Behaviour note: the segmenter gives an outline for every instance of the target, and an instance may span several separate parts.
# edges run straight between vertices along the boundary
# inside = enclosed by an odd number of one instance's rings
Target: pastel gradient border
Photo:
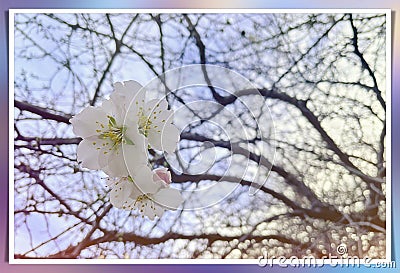
[[[74,8],[78,9],[87,8],[93,9],[98,8],[169,8],[263,8],[274,9],[297,8],[316,8],[320,9],[337,8],[356,8],[360,9],[371,8],[391,8],[392,14],[392,139],[392,259],[396,261],[398,268],[391,271],[399,273],[400,263],[400,220],[395,216],[400,214],[400,199],[395,197],[400,195],[400,186],[398,182],[400,175],[400,147],[396,141],[400,134],[400,121],[396,118],[400,116],[400,22],[398,16],[400,9],[400,0],[365,0],[361,1],[353,0],[320,1],[311,0],[307,1],[269,0],[238,0],[228,1],[206,0],[196,3],[179,0],[168,1],[162,0],[153,1],[137,0],[118,0],[108,1],[72,0],[68,1],[46,0],[33,1],[29,0],[1,0],[0,27],[0,117],[2,132],[0,136],[0,256],[0,272],[4,273],[21,272],[33,273],[38,272],[44,273],[83,272],[87,273],[118,272],[141,272],[176,273],[189,271],[193,273],[215,270],[221,272],[241,272],[245,271],[249,273],[258,272],[291,272],[301,270],[293,267],[282,268],[278,266],[261,268],[256,265],[8,265],[8,146],[8,132],[3,128],[8,128],[8,24],[8,10],[16,8],[33,8],[38,9],[47,8]],[[333,267],[328,265],[321,268],[303,268],[308,271],[326,271],[339,270],[347,272],[353,272],[357,270],[368,270],[383,271],[384,269],[349,268]]]

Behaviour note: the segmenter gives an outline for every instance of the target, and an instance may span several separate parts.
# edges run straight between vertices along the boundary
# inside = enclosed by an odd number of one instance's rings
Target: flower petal
[[[129,126],[125,133],[125,139],[126,143],[122,144],[122,148],[124,155],[126,164],[128,169],[134,172],[135,166],[147,164],[148,160],[147,149],[147,142],[145,137],[139,133],[137,127]]]
[[[150,200],[146,202],[146,204],[142,209],[141,213],[146,216],[151,220],[152,220],[157,216],[161,217],[165,210],[161,207],[156,204]]]
[[[167,110],[168,106],[168,102],[164,99],[154,99],[152,100],[151,100],[144,105],[144,114],[147,116],[158,116],[162,113]]]
[[[122,83],[116,83],[114,86],[115,91],[110,95],[111,100],[113,100],[117,105],[121,105],[127,111],[128,109],[130,113],[135,112],[137,113],[137,107],[144,106],[145,98],[145,92],[142,87],[138,82],[132,80],[130,81],[126,81]]]
[[[73,131],[75,135],[85,138],[99,134],[98,130],[104,129],[100,126],[107,126],[108,122],[107,115],[102,108],[98,107],[93,107],[91,106],[84,109],[78,114],[71,118],[70,121],[73,127]]]
[[[122,178],[117,182],[113,188],[110,193],[110,201],[112,205],[118,208],[122,208],[127,205],[129,197],[133,189],[133,183],[126,178]]]
[[[136,203],[137,198],[142,195],[143,195],[143,193],[137,186],[133,181],[133,184],[134,186],[132,191],[129,197],[133,200],[133,203]],[[133,207],[136,204],[132,204]]]
[[[106,183],[106,187],[108,187],[112,189],[119,180],[119,178],[111,177],[106,177],[105,179]]]
[[[136,94],[142,88],[141,84],[133,80],[129,80],[131,81],[117,82],[114,85],[114,91],[110,96],[111,100],[112,99],[122,100],[126,102],[130,102]]]
[[[77,161],[81,163],[82,167],[94,170],[97,170],[101,168],[100,164],[99,163],[99,158],[100,150],[97,146],[100,141],[101,143],[101,139],[98,139],[95,135],[94,137],[90,137],[82,140],[79,144],[77,148]]]
[[[104,162],[102,168],[103,166],[103,171],[107,174],[111,176],[118,177],[127,177],[129,174],[127,168],[125,164],[125,159],[124,157],[121,149],[118,150],[112,150],[110,154],[108,156],[100,154],[100,162]]]
[[[175,150],[180,139],[180,132],[174,125],[170,124],[167,124],[163,129],[161,135],[161,142],[162,150],[166,151],[168,153],[173,153]]]
[[[126,133],[126,137],[131,144],[121,144],[117,146],[110,150],[105,150],[100,156],[99,161],[102,168],[104,172],[111,176],[121,177],[130,175],[130,173],[135,173],[139,169],[141,165],[147,164],[147,150],[145,150],[145,141],[144,137],[137,132],[133,133],[134,131],[128,129]],[[107,154],[103,153],[107,151]]]
[[[138,170],[134,173],[130,173],[131,177],[132,177],[135,184],[142,193],[143,194],[149,194],[156,193],[160,187],[161,186],[153,182],[152,175],[153,175],[151,170],[150,169],[147,165],[141,165],[143,166],[139,166]]]
[[[136,171],[140,170],[141,166],[146,164],[147,162],[147,158],[145,154],[140,150],[139,150],[132,146],[128,147],[125,147],[124,150],[123,162],[121,163],[123,164],[125,169],[127,169],[128,174],[136,173]]]
[[[112,100],[110,99],[103,101],[103,102],[101,106],[103,109],[107,114],[107,115],[112,116],[117,122],[118,120],[117,125],[120,126],[122,125],[124,116],[125,114],[125,110],[122,105],[116,103]]]
[[[152,148],[157,150],[162,151],[163,149],[161,142],[161,133],[152,129],[150,129],[148,133],[148,140],[149,144]]]
[[[147,145],[146,138],[141,134],[140,134],[137,126],[130,124],[128,125],[125,133],[125,137],[128,143],[124,144],[127,148],[129,145],[133,145],[135,146],[137,150],[142,150],[145,152],[147,152]]]
[[[156,203],[161,206],[167,209],[171,210],[175,210],[182,204],[184,200],[180,193],[177,189],[169,188],[165,188],[160,190],[155,194],[151,196],[153,197],[153,198]]]
[[[165,209],[157,204],[158,203],[153,204],[155,205],[155,209],[154,212],[156,216],[161,217],[165,211]]]
[[[148,136],[149,144],[155,149],[168,152],[168,153],[172,153],[176,148],[177,143],[179,142],[180,136],[180,131],[172,124],[173,116],[173,111],[165,110],[158,115],[151,118],[152,122],[153,122],[148,132]]]
[[[132,199],[131,196],[125,201],[125,204],[123,205],[123,209],[128,210],[135,210],[137,208],[136,199]]]

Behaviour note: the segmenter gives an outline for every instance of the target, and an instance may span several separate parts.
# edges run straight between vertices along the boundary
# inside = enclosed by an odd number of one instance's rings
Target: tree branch
[[[45,119],[49,119],[65,123],[69,123],[69,120],[72,116],[65,114],[62,115],[58,114],[54,114],[47,111],[49,110],[38,106],[34,106],[30,104],[25,102],[21,102],[17,100],[14,100],[14,106],[18,108],[23,111],[28,111],[36,114],[40,116]]]
[[[354,24],[353,18],[351,13],[350,12],[349,17],[349,18],[351,26],[353,33],[353,37],[352,41],[354,48],[354,52],[359,58],[361,62],[362,68],[366,70],[369,74],[373,81],[373,90],[375,93],[377,98],[383,109],[386,109],[386,105],[385,101],[382,96],[374,73],[365,59],[363,55],[360,51],[358,45],[358,33],[357,29]]]

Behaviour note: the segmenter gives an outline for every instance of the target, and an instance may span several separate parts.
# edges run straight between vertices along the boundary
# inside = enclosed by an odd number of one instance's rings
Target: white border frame
[[[207,13],[211,14],[222,13],[230,13],[234,14],[243,13],[332,13],[344,13],[348,12],[355,13],[384,13],[386,16],[386,152],[386,245],[386,259],[372,259],[367,263],[362,259],[360,259],[361,263],[366,265],[391,264],[392,224],[391,220],[392,190],[391,184],[392,182],[392,154],[391,150],[392,146],[391,130],[392,92],[391,87],[392,69],[392,53],[391,49],[392,41],[392,31],[391,9],[331,9],[327,8],[325,9],[10,9],[9,12],[9,190],[8,194],[9,200],[9,263],[12,264],[246,264],[259,265],[259,259],[143,259],[29,259],[15,259],[14,244],[14,149],[14,62],[14,15],[18,13],[105,13],[162,13],[166,14],[175,13]],[[315,259],[316,263],[309,266],[296,266],[298,267],[311,268],[331,265],[327,259]],[[282,264],[278,260],[274,260],[272,264],[277,267],[290,267],[294,265],[288,261]],[[336,266],[344,264],[344,267],[357,267],[357,265],[351,264],[347,266],[346,263],[341,263],[340,258],[333,261],[338,262]],[[304,259],[298,259],[299,263],[302,264],[307,261]],[[269,260],[267,267],[271,267]]]

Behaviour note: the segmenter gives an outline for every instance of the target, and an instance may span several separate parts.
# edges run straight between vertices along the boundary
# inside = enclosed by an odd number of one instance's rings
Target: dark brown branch
[[[358,31],[354,24],[352,14],[349,14],[349,18],[351,26],[353,33],[353,37],[352,41],[354,48],[354,52],[359,58],[361,62],[361,65],[363,69],[367,70],[370,76],[373,81],[373,90],[375,93],[377,98],[383,109],[386,109],[386,104],[382,96],[374,73],[365,59],[363,55],[360,51],[358,45]]]
[[[117,56],[121,51],[121,48],[122,42],[125,36],[135,20],[136,20],[137,16],[134,17],[130,22],[126,28],[120,39],[117,39],[114,29],[113,25],[109,17],[109,14],[105,14],[110,27],[110,29],[112,33],[112,37],[115,43],[115,49],[105,69],[104,70],[96,88],[93,98],[90,103],[90,105],[94,106],[96,102],[102,85],[105,79],[111,68],[111,67]]]
[[[251,240],[255,240],[256,242],[260,242],[264,240],[276,240],[282,243],[299,246],[304,244],[296,240],[280,235],[270,235],[264,236],[248,235],[246,234],[238,236],[225,236],[218,234],[210,234],[188,235],[176,233],[168,233],[161,237],[145,237],[137,235],[134,233],[122,233],[115,231],[108,231],[101,237],[89,241],[85,243],[85,247],[83,249],[91,246],[109,242],[133,242],[137,245],[146,246],[160,244],[172,240],[182,239],[185,240],[207,240],[208,243],[211,244],[217,241],[226,241],[228,242],[236,239],[240,241]],[[74,247],[71,246],[65,250],[56,254],[45,257],[53,259],[58,258],[77,258],[73,253]],[[30,258],[22,255],[16,255],[15,258]]]
[[[380,177],[384,177],[386,176],[385,172],[384,161],[385,145],[386,127],[386,123],[385,121],[384,126],[380,135],[379,143],[378,158],[378,165],[377,163],[378,169],[378,176]]]
[[[18,100],[14,100],[14,106],[18,108],[23,111],[28,111],[36,114],[40,116],[45,119],[49,119],[65,123],[69,123],[70,116],[66,114],[63,115],[50,113],[47,109],[38,106],[34,106],[28,103],[19,101]]]
[[[58,145],[62,145],[79,144],[82,139],[78,137],[74,138],[45,138],[31,137],[27,137],[20,135],[19,135],[14,139],[17,140],[31,142],[36,143],[38,146],[43,145],[51,145],[53,146]]]
[[[96,102],[99,95],[100,90],[103,83],[106,77],[106,76],[110,70],[113,63],[116,57],[119,53],[119,49],[116,48],[107,64],[106,68],[104,69],[101,77],[99,81],[98,82],[95,92],[92,99],[90,103],[90,105],[94,106]]]
[[[175,183],[190,182],[194,182],[194,183],[206,180],[217,181],[225,181],[229,182],[238,183],[244,186],[255,186],[251,181],[245,180],[237,177],[229,176],[222,176],[210,174],[195,175],[183,174],[177,174],[171,170],[172,176],[172,181]],[[260,186],[260,190],[268,194],[281,201],[289,207],[295,210],[298,209],[302,209],[301,207],[287,197],[282,194],[268,188],[264,186]]]
[[[93,244],[97,244],[105,242],[117,241],[121,240],[125,242],[134,242],[139,245],[150,245],[162,243],[172,239],[173,240],[179,239],[194,240],[205,239],[212,243],[218,241],[231,241],[236,239],[240,240],[242,236],[224,236],[217,234],[209,234],[189,235],[174,233],[170,233],[158,238],[152,238],[142,237],[137,235],[133,233],[125,233],[120,235],[116,232],[111,232],[106,235],[91,242]],[[302,243],[287,237],[281,235],[277,235],[257,236],[253,235],[247,236],[246,234],[246,240],[254,240],[258,242],[265,240],[277,240],[284,243],[295,245],[301,245]]]
[[[75,257],[79,255],[79,254],[83,249],[87,247],[86,245],[91,241],[91,237],[96,230],[99,229],[100,221],[105,217],[112,207],[110,204],[106,206],[103,211],[99,216],[97,216],[90,231],[86,234],[85,238],[78,244],[72,252],[71,255]]]
[[[196,28],[188,16],[188,15],[184,14],[183,16],[188,25],[188,29],[193,37],[194,37],[196,44],[199,50],[200,58],[200,63],[204,65],[202,66],[201,67],[204,78],[214,98],[218,101],[222,99],[223,97],[217,93],[208,75],[207,69],[205,65],[207,62],[206,57],[205,51],[206,49],[201,37]]]
[[[282,194],[272,190],[264,186],[259,189],[268,194],[281,201],[289,207],[293,209],[293,215],[302,216],[302,217],[306,216],[318,219],[329,220],[334,222],[340,220],[343,216],[339,211],[335,210],[332,206],[326,205],[320,202],[319,206],[315,206],[310,209],[304,208],[300,206],[293,201]],[[190,175],[184,174],[178,175],[172,172],[172,180],[175,182],[197,182],[205,180],[219,181],[223,181],[239,183],[242,185],[252,187],[250,186],[254,186],[252,182],[247,180],[241,179],[236,177],[226,176],[221,176],[208,174],[198,175]]]
[[[151,15],[152,17],[155,21],[159,29],[160,37],[160,56],[162,64],[161,65],[162,69],[162,73],[165,73],[165,52],[163,38],[164,34],[163,36],[162,22],[160,16],[160,14],[158,14],[155,16]]]
[[[217,102],[223,105],[227,105],[233,103],[237,99],[242,96],[253,95],[261,95],[267,98],[276,99],[287,103],[295,107],[300,110],[302,114],[318,132],[322,139],[326,144],[328,149],[334,152],[346,166],[355,171],[354,173],[366,182],[374,184],[376,186],[380,187],[380,182],[377,182],[376,179],[365,174],[350,161],[350,156],[343,152],[335,142],[328,134],[322,126],[318,118],[312,111],[308,109],[306,100],[300,100],[296,98],[290,96],[284,93],[271,89],[245,89],[237,92],[233,95],[226,97]]]
[[[238,145],[232,144],[227,141],[216,141],[201,135],[186,133],[181,133],[181,139],[184,139],[196,141],[203,142],[207,141],[212,143],[216,146],[225,148],[230,150],[234,153],[243,155],[247,157],[251,160],[264,167],[271,170],[279,175],[284,178],[287,183],[297,189],[298,193],[304,195],[310,202],[314,206],[319,206],[323,207],[325,206],[318,198],[303,182],[299,180],[293,175],[288,172],[281,167],[276,165],[272,165],[268,160],[268,159],[261,155],[257,155],[246,150]]]

